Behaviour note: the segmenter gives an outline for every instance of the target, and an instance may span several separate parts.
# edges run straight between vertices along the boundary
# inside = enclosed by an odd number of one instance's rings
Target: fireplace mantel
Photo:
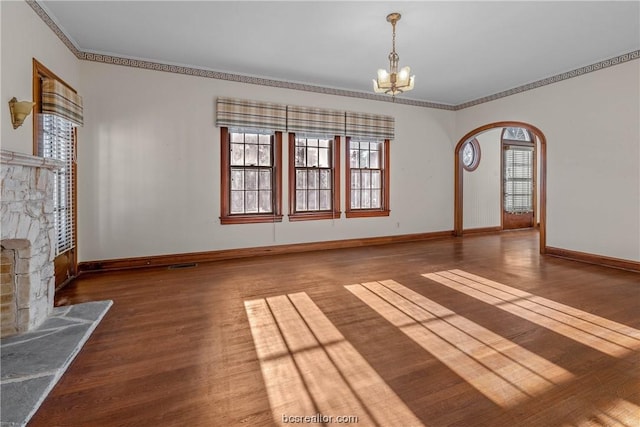
[[[3,149],[0,152],[0,162],[3,164],[21,166],[39,167],[54,170],[64,167],[64,162],[60,160],[35,156]]]

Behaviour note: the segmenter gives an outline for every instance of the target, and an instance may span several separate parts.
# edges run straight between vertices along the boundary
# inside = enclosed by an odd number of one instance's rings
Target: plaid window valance
[[[357,138],[394,139],[395,118],[388,116],[300,106],[296,106],[231,98],[217,97],[216,126],[221,127],[235,127],[257,129],[267,129],[277,131],[299,132],[348,136]]]
[[[352,112],[346,112],[346,135],[351,137],[360,138],[389,139],[394,139],[395,118],[389,116]]]
[[[216,126],[221,127],[236,127],[258,129],[267,129],[277,131],[286,131],[286,105],[256,101],[219,97],[217,101]]]
[[[297,106],[287,106],[287,130],[290,132],[300,132],[335,135],[342,135],[345,130],[345,112],[343,111]]]
[[[42,113],[55,115],[71,121],[74,125],[83,125],[83,109],[82,98],[76,93],[58,80],[50,78],[44,78],[42,84]]]

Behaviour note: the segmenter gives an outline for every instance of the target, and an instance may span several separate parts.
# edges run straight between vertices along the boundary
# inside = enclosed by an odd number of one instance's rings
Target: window
[[[532,213],[534,209],[534,189],[535,145],[532,136],[527,129],[516,127],[508,127],[503,130],[502,138],[503,154],[503,208],[505,213],[519,215]]]
[[[474,171],[478,167],[480,159],[480,146],[478,141],[475,137],[466,141],[463,145],[461,151],[462,160],[463,168],[468,171]]]
[[[340,140],[337,136],[333,138],[299,135],[289,133],[289,150],[290,214],[289,219],[293,221],[300,220],[325,219],[340,217],[339,206],[340,202],[339,187],[339,150]]]
[[[505,139],[515,141],[522,141],[531,142],[532,140],[529,131],[523,128],[515,127],[508,127],[504,129],[502,138]]]
[[[533,147],[514,145],[505,145],[503,150],[504,156],[503,161],[504,169],[503,173],[504,197],[504,210],[509,213],[518,214],[533,212],[533,159],[534,151]]]
[[[282,220],[280,195],[281,179],[281,154],[282,132],[256,131],[221,127],[221,224],[230,224],[266,222],[278,222]]]
[[[40,133],[38,140],[39,141],[38,154],[43,157],[58,159],[64,161],[64,167],[55,171],[54,186],[54,221],[56,233],[55,252],[56,256],[65,252],[75,247],[74,230],[74,211],[73,207],[74,199],[73,183],[75,182],[74,176],[75,148],[75,134],[72,122],[52,114],[38,114],[38,125]]]
[[[73,88],[33,57],[32,63],[33,69],[32,83],[34,107],[33,153],[39,156],[60,160],[64,166],[54,171],[53,180],[53,224],[55,232],[51,244],[55,252],[55,287],[60,286],[76,275],[77,263],[76,207],[77,203],[76,153],[77,137],[76,127],[84,124],[82,99]]]
[[[347,200],[347,217],[389,216],[389,140],[379,141],[347,138],[347,164],[346,178],[348,191],[346,196]]]

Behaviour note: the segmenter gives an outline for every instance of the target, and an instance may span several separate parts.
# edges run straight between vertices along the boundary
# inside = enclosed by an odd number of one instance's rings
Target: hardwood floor
[[[533,231],[515,231],[498,234],[254,258],[201,264],[192,268],[160,268],[83,275],[56,295],[56,305],[111,299],[114,305],[31,421],[30,426],[271,426],[305,407],[299,415],[358,416],[358,425],[491,426],[640,425],[640,274],[538,255],[538,235]],[[466,284],[445,282],[452,269],[478,276]],[[498,282],[488,291],[484,279]]]

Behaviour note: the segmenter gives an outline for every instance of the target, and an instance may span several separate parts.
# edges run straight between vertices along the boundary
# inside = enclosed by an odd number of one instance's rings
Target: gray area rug
[[[36,330],[23,334],[0,339],[0,427],[25,426],[66,370],[113,303],[109,300],[54,308],[50,317]]]

